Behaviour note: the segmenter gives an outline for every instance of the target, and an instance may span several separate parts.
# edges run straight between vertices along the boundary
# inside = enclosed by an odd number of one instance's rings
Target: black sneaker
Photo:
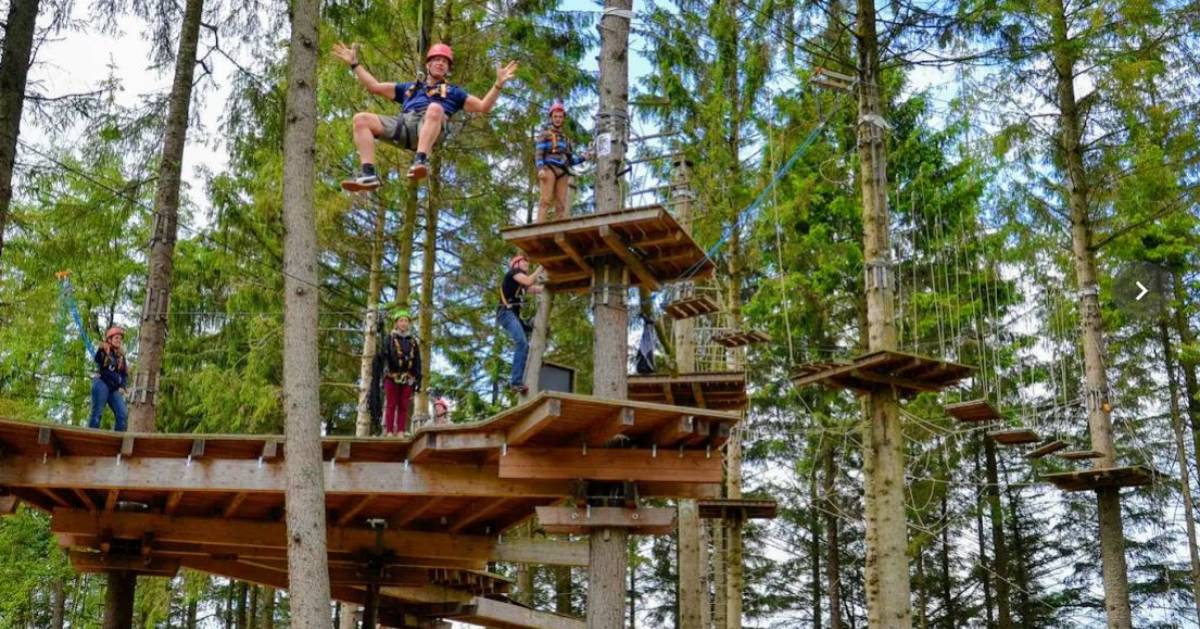
[[[364,174],[354,179],[348,180],[342,182],[342,188],[347,191],[352,192],[361,192],[373,190],[378,188],[383,184],[376,174]]]
[[[519,395],[522,395],[528,392],[528,386],[523,384],[510,384],[509,389],[512,392]]]
[[[428,173],[428,158],[424,156],[416,156],[407,173],[409,179],[414,181],[424,179]]]

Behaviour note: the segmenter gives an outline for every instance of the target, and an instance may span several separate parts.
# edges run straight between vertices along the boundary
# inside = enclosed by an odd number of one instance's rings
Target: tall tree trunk
[[[1197,373],[1197,363],[1190,352],[1184,351],[1179,357],[1179,362],[1183,375],[1185,397],[1193,443],[1193,451],[1200,455],[1200,384]],[[1190,300],[1185,285],[1185,278],[1183,272],[1177,271],[1173,275],[1172,288],[1174,301],[1173,314],[1174,327],[1183,347],[1187,348],[1196,347],[1196,336],[1190,324],[1188,315]]]
[[[540,375],[543,357],[548,345],[548,330],[554,295],[547,290],[537,294],[537,308],[533,322],[534,329],[529,339],[529,347],[523,383],[528,387],[528,392],[524,395],[524,399],[529,399],[536,396],[541,387]]]
[[[105,606],[103,622],[103,629],[129,629],[133,624],[134,597],[136,585],[136,574],[124,571],[111,571],[106,573],[107,587],[105,594]]]
[[[168,322],[167,316],[172,282],[174,249],[178,230],[181,171],[187,132],[200,26],[205,0],[186,0],[165,128],[154,203],[154,214],[149,253],[147,258],[148,270],[146,289],[139,325],[138,344],[138,364],[130,402],[129,429],[135,432],[151,432],[155,430],[160,378],[166,342]]]
[[[261,629],[275,629],[276,590],[274,588],[266,587],[263,594],[263,601],[261,619]]]
[[[246,582],[238,581],[237,584],[236,594],[237,598],[236,603],[236,621],[235,625],[237,629],[247,629],[247,609],[248,587]]]
[[[917,549],[916,566],[916,578],[917,596],[918,602],[917,607],[918,619],[917,626],[921,629],[928,629],[928,596],[924,556],[924,548]]]
[[[726,523],[722,520],[706,520],[705,522],[709,527],[712,543],[711,567],[712,571],[713,593],[712,624],[717,629],[727,629],[728,619],[728,609],[726,601],[728,591],[727,586],[728,549],[726,531]]]
[[[995,626],[991,584],[991,579],[986,567],[988,563],[987,554],[987,543],[983,521],[983,491],[979,490],[976,497],[976,517],[978,552],[978,572],[983,591],[986,627],[990,628]],[[976,479],[982,472],[982,466],[980,462],[980,451],[976,449],[974,457],[974,470]]]
[[[397,261],[395,303],[400,306],[406,308],[410,307],[412,271],[411,267],[414,247],[415,229],[418,213],[418,205],[417,184],[410,182],[404,196],[404,216],[397,238],[398,257]]]
[[[726,525],[726,594],[725,598],[726,608],[725,626],[729,629],[740,629],[743,604],[742,598],[744,578],[743,562],[744,554],[742,530],[743,520],[736,516],[725,521]],[[740,499],[742,495],[742,446],[741,431],[737,430],[726,443],[726,465],[727,473],[725,486],[727,498]]]
[[[1163,347],[1164,363],[1169,388],[1171,425],[1175,440],[1176,457],[1178,461],[1180,489],[1184,506],[1185,528],[1187,536],[1194,604],[1197,614],[1197,620],[1200,621],[1200,554],[1198,550],[1194,514],[1194,506],[1190,486],[1190,476],[1187,447],[1185,446],[1183,425],[1179,400],[1179,387],[1175,370],[1175,362],[1165,311],[1159,325],[1160,341]]]
[[[819,510],[820,500],[817,485],[818,469],[815,465],[809,478],[810,526],[810,539],[811,573],[812,577],[811,588],[813,629],[822,629],[821,601],[822,597],[821,578],[821,561],[820,557],[821,543],[821,514]]]
[[[250,589],[250,600],[248,612],[249,626],[252,629],[257,629],[259,625],[259,606],[261,586],[257,585],[253,585]]]
[[[681,629],[701,629],[701,605],[707,602],[702,588],[700,563],[702,559],[700,544],[700,520],[698,512],[698,501],[683,499],[678,502],[678,541],[677,545],[678,559],[677,605],[678,609],[677,626]]]
[[[371,256],[369,265],[368,288],[365,317],[363,323],[363,347],[360,362],[360,375],[355,427],[355,435],[359,437],[371,436],[371,419],[369,399],[374,361],[377,352],[379,305],[382,285],[381,270],[384,245],[386,213],[383,203],[376,203]]]
[[[1095,468],[1115,467],[1116,463],[1108,401],[1109,389],[1105,365],[1104,328],[1098,296],[1099,291],[1089,212],[1089,182],[1086,175],[1081,138],[1082,125],[1074,89],[1076,44],[1069,38],[1064,0],[1051,2],[1052,18],[1051,22],[1052,54],[1060,119],[1059,147],[1067,175],[1068,201],[1076,278],[1085,376],[1084,396],[1092,448],[1102,454],[1094,463]],[[1097,491],[1101,559],[1108,627],[1112,629],[1130,629],[1132,625],[1119,489],[1111,488]]]
[[[12,182],[25,93],[40,0],[10,0],[5,25],[3,42],[0,46],[0,258],[2,258],[7,221],[13,193]]]
[[[942,595],[946,621],[943,625],[949,629],[956,629],[959,625],[957,606],[953,593],[953,586],[954,580],[951,572],[950,553],[949,526],[942,527],[940,545],[940,555],[941,571],[943,576],[942,583]],[[948,492],[943,492],[940,501],[940,522],[948,522]]]
[[[330,620],[329,608],[330,594],[326,548],[326,519],[322,457],[320,443],[321,417],[318,393],[319,379],[317,343],[318,334],[319,283],[317,264],[317,242],[313,201],[316,112],[316,72],[319,14],[319,3],[315,0],[294,0],[291,5],[291,27],[283,154],[283,202],[285,290],[283,388],[286,429],[286,525],[288,537],[288,570],[292,624],[298,627],[328,627]]]
[[[628,46],[630,19],[620,14],[632,11],[632,0],[604,0],[605,13],[600,20],[601,45],[599,60],[599,105],[595,130],[598,136],[607,135],[612,150],[597,156],[594,196],[598,213],[619,211],[623,204],[619,171],[623,164],[626,151],[629,109]],[[625,400],[627,393],[628,313],[625,298],[628,288],[628,270],[618,262],[607,260],[594,265],[593,287],[594,355],[593,393],[598,397]],[[624,529],[598,529],[590,535],[589,580],[587,622],[589,629],[618,629],[622,627],[626,583],[628,534]]]
[[[187,603],[186,622],[186,629],[196,629],[197,625],[198,607],[198,600],[192,599]]]
[[[52,590],[50,629],[63,629],[65,622],[65,614],[66,600],[65,585],[61,576],[52,580],[51,586]]]
[[[701,554],[700,563],[701,606],[700,611],[700,617],[701,627],[708,629],[715,626],[714,619],[714,611],[715,607],[713,592],[714,587],[713,580],[713,566],[716,559],[716,554],[713,550],[712,543],[713,533],[712,520],[701,520],[699,533],[700,537],[699,544]]]
[[[896,394],[892,389],[879,389],[865,398],[866,419],[863,438],[864,510],[866,529],[866,555],[865,578],[869,625],[874,628],[907,629],[911,626],[910,592],[904,495],[905,480],[904,443]],[[894,350],[897,346],[894,318],[894,277],[889,247],[886,150],[880,89],[881,77],[874,2],[858,2],[857,10],[859,110],[858,147],[863,205],[864,249],[869,351]]]
[[[1032,621],[1034,614],[1032,602],[1029,597],[1030,585],[1028,562],[1026,558],[1030,552],[1021,531],[1022,514],[1019,493],[1008,480],[1007,468],[1001,460],[1001,471],[1005,486],[1011,513],[1010,526],[1013,543],[1012,563],[1014,571],[1013,580],[1014,588],[1017,592],[1019,618],[1021,629],[1030,629],[1033,625]]]
[[[423,345],[424,354],[422,364],[422,387],[415,397],[413,413],[410,420],[409,431],[413,430],[417,420],[427,419],[429,415],[428,389],[429,385],[434,343],[433,334],[434,302],[434,292],[436,277],[437,243],[439,215],[439,206],[442,198],[441,167],[441,157],[434,155],[429,180],[429,193],[426,199],[427,204],[422,257],[422,276],[420,296],[419,327],[418,335]]]
[[[573,590],[570,567],[566,566],[556,566],[551,568],[554,578],[555,604],[555,612],[560,614],[569,615],[574,615],[574,611],[572,602]]]
[[[987,486],[987,499],[990,513],[994,559],[992,573],[994,579],[998,613],[998,626],[1002,629],[1012,629],[1009,595],[1009,564],[1004,531],[1004,517],[1000,500],[995,448],[994,442],[990,438],[983,436],[985,454]]]
[[[826,444],[823,454],[823,485],[827,558],[826,563],[828,604],[830,621],[829,629],[841,629],[841,599],[839,527],[835,484],[836,474],[836,463],[834,449],[831,444]]]

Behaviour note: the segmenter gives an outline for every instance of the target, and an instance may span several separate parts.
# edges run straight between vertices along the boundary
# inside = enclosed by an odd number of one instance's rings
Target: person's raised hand
[[[515,77],[519,64],[515,61],[511,61],[506,65],[498,64],[496,71],[496,83],[498,86],[502,86],[509,80]]]
[[[353,46],[348,46],[341,42],[336,42],[331,49],[332,54],[336,57],[349,65],[354,65],[359,63],[358,58],[358,50],[357,45]]]

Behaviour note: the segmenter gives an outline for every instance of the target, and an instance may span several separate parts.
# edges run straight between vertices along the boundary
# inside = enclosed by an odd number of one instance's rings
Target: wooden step
[[[1052,439],[1040,445],[1036,448],[1025,455],[1026,459],[1038,459],[1066,448],[1068,444],[1064,441],[1057,439]]]
[[[703,519],[774,519],[777,515],[778,506],[777,501],[770,499],[707,499],[698,501],[699,517]]]
[[[1104,455],[1100,452],[1095,450],[1080,450],[1076,451],[1070,451],[1058,453],[1057,456],[1067,460],[1084,460],[1100,458]]]
[[[713,342],[728,348],[736,348],[758,343],[767,342],[771,340],[770,336],[761,331],[755,330],[725,330],[713,334],[712,339]]]
[[[851,361],[819,362],[799,366],[792,376],[793,384],[800,387],[818,383],[831,388],[846,388],[861,393],[893,388],[903,397],[913,396],[921,392],[937,392],[966,378],[974,371],[974,367],[939,360],[927,357],[892,351],[880,351],[861,356]]]
[[[1071,492],[1150,485],[1161,475],[1153,469],[1143,464],[1133,466],[1090,469],[1042,475],[1042,479],[1051,483],[1061,490]]]
[[[683,298],[668,303],[664,308],[666,314],[676,320],[681,320],[714,313],[719,310],[718,304],[710,296],[703,295]]]
[[[1001,445],[1022,445],[1039,441],[1038,435],[1033,431],[1027,428],[1017,428],[989,432],[988,436]]]
[[[1002,419],[1001,413],[985,399],[977,399],[944,406],[944,410],[950,415],[960,421],[973,423],[993,421]]]

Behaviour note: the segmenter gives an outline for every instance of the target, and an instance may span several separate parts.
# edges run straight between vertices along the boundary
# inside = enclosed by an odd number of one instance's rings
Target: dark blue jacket
[[[102,346],[96,352],[94,359],[97,365],[98,376],[108,385],[109,389],[114,391],[125,387],[128,380],[128,374],[127,363],[124,356],[111,351]]]

